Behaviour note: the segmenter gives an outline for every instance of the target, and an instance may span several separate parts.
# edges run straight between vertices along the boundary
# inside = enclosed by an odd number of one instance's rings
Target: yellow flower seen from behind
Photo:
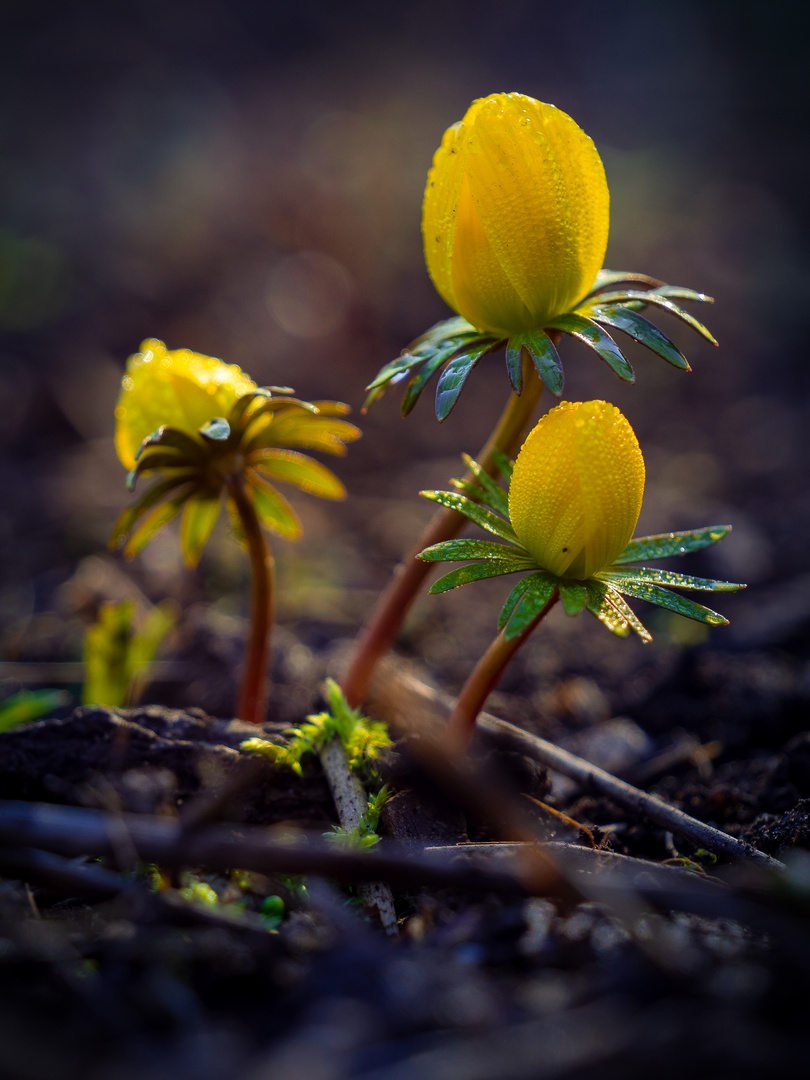
[[[256,383],[237,366],[184,349],[168,351],[158,339],[147,339],[140,345],[140,351],[129,358],[116,411],[116,448],[122,464],[129,470],[136,465],[136,453],[143,440],[162,426],[173,427],[194,436],[204,424],[216,418],[226,416],[237,399],[256,389]]]
[[[641,509],[645,475],[643,458],[635,435],[628,421],[614,405],[601,401],[571,403],[565,401],[543,417],[528,436],[516,460],[509,493],[509,515],[518,540],[542,568],[560,577],[585,580],[614,563],[631,540]]]
[[[493,94],[473,103],[462,120],[447,130],[429,173],[423,207],[423,240],[428,271],[444,301],[477,329],[506,335],[545,327],[554,318],[571,310],[590,290],[602,265],[607,243],[609,220],[609,194],[602,163],[592,140],[561,110],[520,93]]]

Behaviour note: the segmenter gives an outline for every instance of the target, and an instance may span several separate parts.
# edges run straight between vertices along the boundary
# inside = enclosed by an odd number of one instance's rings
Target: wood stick
[[[338,848],[320,839],[282,840],[272,827],[209,825],[187,835],[176,820],[132,814],[115,814],[87,808],[0,800],[0,844],[12,848],[36,848],[67,856],[117,856],[121,834],[127,835],[128,845],[141,861],[170,866],[207,866],[217,869],[246,869],[269,875],[314,875],[349,882],[389,881],[401,887],[429,886],[459,888],[477,893],[494,892],[516,896],[527,896],[527,887],[513,872],[449,864],[445,859],[427,859],[382,848],[384,842],[368,852],[357,852]]]
[[[634,787],[582,758],[490,714],[481,712],[476,725],[482,734],[498,744],[520,752],[573,779],[586,791],[604,795],[635,816],[642,816],[699,846],[716,854],[770,869],[783,869],[783,864],[778,860],[712,826],[700,821],[654,796]],[[434,735],[452,710],[452,700],[389,661],[383,665],[369,692],[369,711],[404,731],[412,727],[409,717],[422,715],[421,725],[432,729]]]

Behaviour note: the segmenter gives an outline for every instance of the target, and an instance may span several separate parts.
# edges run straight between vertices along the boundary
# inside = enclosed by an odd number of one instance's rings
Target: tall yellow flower
[[[422,224],[425,254],[429,273],[444,300],[478,330],[504,334],[541,329],[557,316],[570,311],[591,289],[601,268],[608,238],[609,194],[602,163],[593,142],[569,116],[556,107],[519,93],[495,94],[473,102],[462,120],[448,129],[435,156],[425,192]]]
[[[527,375],[534,395],[540,392],[535,376],[557,397],[563,392],[564,371],[556,346],[562,336],[572,336],[592,350],[625,382],[634,382],[634,371],[611,334],[617,329],[682,371],[691,370],[681,350],[640,312],[648,306],[665,310],[717,345],[707,328],[674,301],[712,302],[710,297],[691,289],[668,285],[645,274],[602,269],[609,229],[609,194],[601,160],[593,143],[572,118],[554,106],[517,93],[493,94],[473,102],[463,119],[447,130],[429,171],[421,218],[427,268],[440,295],[458,314],[431,327],[382,368],[368,386],[365,410],[392,386],[408,378],[402,404],[403,416],[409,413],[433,376],[438,374],[435,414],[441,422],[449,416],[468,378],[482,358],[505,346],[506,367],[512,391],[520,396]]]
[[[615,406],[601,401],[562,403],[542,418],[528,436],[516,460],[509,492],[509,513],[517,538],[540,566],[558,576],[584,580],[613,563],[631,539],[641,510],[645,473],[643,457],[631,425]]]

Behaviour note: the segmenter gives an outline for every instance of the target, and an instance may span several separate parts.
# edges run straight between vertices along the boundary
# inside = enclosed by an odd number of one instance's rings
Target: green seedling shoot
[[[251,738],[240,744],[243,750],[261,754],[271,760],[273,764],[291,769],[301,776],[303,757],[309,753],[318,753],[335,737],[342,744],[350,769],[365,779],[376,777],[375,765],[382,751],[392,745],[386,725],[362,715],[360,711],[349,706],[341,689],[333,679],[326,679],[324,690],[329,706],[328,710],[308,716],[306,723],[287,729],[283,745],[263,738]]]
[[[175,605],[167,602],[155,606],[138,619],[133,601],[125,601],[118,604],[102,604],[99,610],[98,621],[87,631],[84,646],[85,681],[81,700],[86,704],[98,704],[114,707],[131,706],[138,701],[148,680],[149,667],[162,642],[176,621]]]

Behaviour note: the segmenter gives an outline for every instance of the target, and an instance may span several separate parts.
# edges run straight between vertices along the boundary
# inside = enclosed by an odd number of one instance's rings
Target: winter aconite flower
[[[503,472],[511,478],[508,494],[467,457],[477,483],[454,482],[465,494],[431,491],[421,493],[431,500],[456,509],[504,542],[469,539],[443,541],[424,550],[419,557],[426,561],[471,561],[436,581],[430,592],[439,593],[474,580],[521,571],[531,571],[512,591],[501,612],[499,627],[507,641],[522,636],[559,596],[571,616],[587,608],[615,633],[625,635],[631,627],[646,641],[651,638],[623,597],[642,599],[711,625],[725,625],[725,617],[668,589],[734,591],[744,586],[627,564],[697,550],[721,539],[731,528],[724,525],[631,540],[641,507],[645,473],[643,459],[634,432],[619,410],[604,401],[562,403],[541,419],[527,438],[512,468],[504,459]]]
[[[224,496],[235,518],[239,517],[237,503],[241,489],[263,527],[292,540],[300,534],[300,521],[291,506],[274,485],[280,480],[321,498],[344,499],[345,486],[329,469],[300,451],[308,449],[343,455],[347,444],[359,438],[360,430],[341,418],[350,410],[340,402],[309,403],[292,397],[289,388],[259,388],[239,367],[186,350],[168,351],[161,341],[150,339],[129,359],[116,412],[116,446],[123,465],[130,470],[128,484],[131,490],[140,476],[158,473],[162,478],[119,517],[111,541],[113,546],[126,541],[125,554],[132,558],[152,537],[158,529],[182,510],[181,541],[186,563],[195,565],[218,517]]]
[[[560,577],[585,580],[612,563],[620,555],[632,537],[641,509],[645,472],[642,454],[630,424],[616,407],[600,400],[583,403],[563,403],[542,418],[528,437],[515,463],[509,494],[509,513],[517,538],[540,566]]]
[[[470,373],[484,356],[506,345],[506,366],[513,391],[520,395],[525,374],[534,371],[555,396],[563,392],[563,371],[555,345],[561,334],[571,334],[595,351],[623,381],[633,382],[633,370],[606,327],[621,330],[683,371],[690,367],[679,349],[638,311],[649,304],[666,309],[716,344],[708,330],[674,303],[674,299],[709,301],[709,297],[690,289],[668,286],[643,274],[608,271],[601,268],[608,238],[609,195],[602,162],[591,138],[562,110],[519,93],[497,93],[473,102],[462,120],[447,129],[429,173],[423,206],[423,238],[427,268],[440,295],[459,316],[437,324],[410,345],[401,356],[384,367],[368,387],[367,408],[392,384],[410,375],[402,409],[407,415],[433,374],[440,371],[436,395],[436,416],[443,421],[453,408]]]
[[[522,94],[496,94],[474,101],[462,120],[448,129],[434,158],[424,195],[422,228],[426,263],[433,282],[445,302],[478,330],[503,336],[542,328],[559,315],[571,310],[590,290],[602,265],[608,238],[609,194],[601,159],[590,137],[563,111]]]
[[[288,387],[258,387],[239,367],[186,350],[168,351],[161,341],[150,339],[129,359],[116,412],[116,445],[121,461],[129,471],[127,483],[131,491],[141,475],[156,474],[160,477],[115,523],[110,543],[113,548],[123,543],[126,558],[137,554],[160,528],[182,511],[180,534],[182,553],[189,567],[197,563],[225,502],[237,536],[245,543],[251,567],[251,621],[237,714],[242,719],[259,724],[264,718],[271,634],[274,618],[274,561],[264,530],[295,540],[302,530],[296,513],[275,485],[279,480],[326,499],[343,499],[346,491],[340,480],[321,463],[300,452],[307,449],[342,455],[361,432],[343,419],[349,406],[331,401],[312,403],[294,398]]]

